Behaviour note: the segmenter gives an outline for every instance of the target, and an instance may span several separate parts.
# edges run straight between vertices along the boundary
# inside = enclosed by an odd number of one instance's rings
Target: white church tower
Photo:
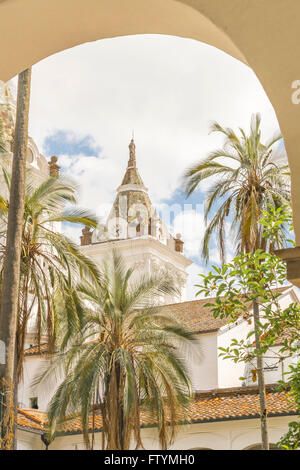
[[[185,286],[187,278],[186,268],[193,263],[183,255],[183,242],[180,235],[172,236],[152,205],[146,188],[136,166],[135,140],[132,139],[129,145],[129,156],[128,165],[122,183],[117,189],[117,194],[106,223],[93,232],[87,227],[83,229],[81,239],[82,250],[99,264],[110,250],[116,249],[123,257],[127,265],[135,268],[138,273],[150,273],[160,272],[173,277],[180,292],[176,298],[168,296],[160,299],[161,304],[179,302],[185,300]]]
[[[7,150],[7,153],[1,153],[0,162],[9,172],[11,170],[14,132],[16,115],[16,102],[10,88],[9,84],[0,81],[0,115],[4,144]],[[59,168],[57,164],[57,156],[52,156],[50,162],[41,154],[36,144],[32,138],[28,135],[27,157],[26,168],[30,170],[32,176],[37,185],[50,176],[58,176],[58,172]],[[0,181],[1,195],[6,197],[7,195],[6,187],[3,182],[2,168],[0,174]]]

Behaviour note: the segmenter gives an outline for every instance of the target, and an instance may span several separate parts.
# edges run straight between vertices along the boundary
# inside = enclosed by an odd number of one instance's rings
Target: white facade
[[[247,381],[239,379],[245,376],[249,366],[242,362],[236,363],[229,359],[224,359],[219,356],[219,347],[228,347],[234,337],[236,340],[245,339],[251,328],[247,321],[243,321],[228,327],[229,326],[222,327],[217,331],[210,333],[198,334],[198,339],[193,348],[185,352],[186,356],[186,363],[190,371],[194,391],[207,391],[211,390],[245,386],[252,386],[258,383],[253,381],[249,372]],[[19,389],[19,401],[22,408],[30,408],[30,399],[38,395],[38,403],[39,409],[45,411],[57,385],[53,383],[51,387],[49,383],[44,386],[34,389],[31,385],[34,378],[47,364],[47,360],[41,356],[25,356],[25,361],[23,378],[23,382]],[[294,358],[288,358],[275,368],[270,367],[276,362],[276,353],[280,348],[280,346],[276,346],[268,352],[268,358],[264,359],[265,371],[265,380],[266,384],[274,384],[281,380],[285,380],[283,373],[288,371],[288,366],[297,360]],[[286,292],[282,294],[279,300],[281,306],[285,307],[289,301],[295,301],[295,293],[293,287]]]
[[[1,165],[10,171],[12,160],[12,144],[13,134],[16,116],[16,103],[14,98],[8,85],[0,81],[0,116],[2,121],[4,142],[7,149],[7,153],[1,153]],[[49,167],[47,159],[40,153],[38,148],[34,141],[31,137],[28,137],[27,158],[27,169],[29,170],[37,184],[42,182],[45,178],[49,177]],[[3,183],[3,178],[2,171],[0,171],[0,179],[1,195],[5,197],[7,196],[5,185]]]
[[[222,357],[218,357],[218,387],[221,388],[240,386],[243,382],[245,386],[253,385],[258,383],[252,381],[252,375],[249,370],[257,368],[255,364],[235,363],[229,359],[224,360]],[[273,384],[281,380],[286,380],[284,373],[288,371],[290,364],[295,363],[296,358],[288,357],[278,364],[278,353],[280,349],[280,345],[273,347],[266,355],[264,359],[264,375],[266,384]],[[233,324],[223,326],[218,332],[218,348],[223,347],[228,347],[234,338],[238,340],[246,339],[248,333],[253,330],[253,323],[251,319],[250,323],[244,319]],[[295,289],[293,287],[282,293],[279,299],[280,307],[284,309],[294,302],[299,302]],[[243,377],[246,379],[241,381],[239,377]]]
[[[247,450],[259,446],[261,442],[260,427],[260,422],[258,418],[254,419],[223,421],[180,426],[179,431],[174,443],[169,450],[201,450],[205,449],[214,450]],[[49,450],[85,450],[83,438],[81,434],[72,434],[74,435],[63,436],[58,438],[50,445]],[[18,450],[44,450],[45,447],[41,439],[41,434],[36,432],[31,432],[20,430],[18,433]],[[292,418],[288,416],[282,417],[274,417],[269,420],[269,440],[271,449],[279,441],[283,434],[288,428],[288,424]],[[154,428],[142,429],[142,437],[145,449],[155,450],[159,450],[158,441]],[[94,450],[101,449],[101,433],[96,433]]]
[[[40,374],[43,369],[49,365],[49,361],[40,357],[27,357],[24,362],[23,375],[23,380],[21,386],[18,387],[18,406],[23,409],[30,409],[32,405],[31,401],[34,397],[38,397],[38,407],[42,410],[46,410],[52,395],[55,391],[54,383],[52,389],[47,387],[39,388],[38,394],[33,388],[33,382],[35,377]]]
[[[160,298],[160,304],[168,304],[185,300],[185,288],[187,277],[186,269],[192,262],[181,253],[177,252],[150,235],[146,235],[128,239],[103,242],[81,247],[85,254],[90,257],[100,266],[110,250],[117,250],[122,256],[127,266],[136,268],[134,274],[137,276],[143,274],[160,273],[174,278],[179,291],[177,296],[165,296]]]
[[[192,353],[189,353],[187,360],[189,367],[194,390],[200,391],[217,389],[219,387],[218,380],[218,360],[217,345],[218,337],[217,332],[213,333],[199,334],[196,351]]]

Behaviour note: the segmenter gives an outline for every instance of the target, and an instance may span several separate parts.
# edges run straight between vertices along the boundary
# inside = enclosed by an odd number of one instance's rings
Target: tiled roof
[[[228,319],[214,318],[212,313],[210,307],[203,307],[208,302],[213,302],[215,299],[205,298],[205,299],[183,302],[167,305],[161,307],[162,311],[171,315],[187,328],[195,333],[216,331],[228,322]]]
[[[49,347],[48,343],[42,343],[39,348],[39,345],[31,346],[23,352],[25,356],[38,356],[45,355],[49,353]]]
[[[214,318],[211,307],[205,307],[205,304],[214,302],[215,298],[204,298],[198,300],[183,302],[162,306],[162,311],[167,312],[174,317],[187,328],[196,333],[200,333],[211,332],[219,330],[220,328],[228,323],[228,318],[219,319],[221,318]],[[291,287],[287,286],[275,290],[278,292],[283,293]]]
[[[256,387],[240,387],[238,388],[211,390],[213,391],[198,392],[190,406],[186,422],[195,423],[221,421],[254,418],[259,417],[259,396]],[[291,415],[297,412],[296,406],[291,406],[287,401],[287,393],[283,392],[275,392],[271,386],[267,386],[267,410],[269,416]],[[18,426],[41,430],[46,429],[46,413],[35,410],[19,410],[18,421]],[[78,416],[66,419],[60,426],[60,432],[64,434],[82,433],[81,418]],[[94,418],[94,427],[95,431],[101,431],[102,427],[102,418],[100,412],[96,410]],[[156,424],[152,420],[149,420],[146,416],[142,416],[142,426],[152,426]],[[89,429],[93,430],[93,418],[91,414],[89,421]]]
[[[259,396],[256,389],[254,391],[243,388],[235,391],[227,392],[217,391],[209,396],[205,396],[205,394],[199,394],[194,402],[190,405],[190,412],[193,422],[204,422],[241,419],[259,417],[260,409]],[[287,401],[287,393],[283,392],[274,392],[270,391],[266,394],[267,402],[267,411],[269,416],[274,416],[291,414],[295,414],[297,410],[295,405],[291,406]]]
[[[171,315],[187,328],[195,333],[215,332],[228,323],[228,319],[224,318],[222,319],[218,318],[214,318],[210,307],[203,307],[206,303],[214,301],[214,298],[206,298],[198,300],[189,301],[166,305],[161,306],[161,310]],[[43,343],[40,347],[36,346],[32,346],[25,350],[25,356],[40,356],[49,353],[49,349],[47,343]],[[278,292],[283,293],[291,287],[288,286],[276,289]],[[277,344],[282,343],[283,335],[277,342]]]
[[[216,331],[229,321],[226,319],[214,318],[210,308],[203,306],[208,302],[215,300],[206,298],[203,299],[178,303],[162,306],[161,309],[175,318],[188,329],[196,333],[212,332]],[[25,356],[40,356],[49,352],[47,343],[43,343],[40,348],[37,346],[33,346],[25,350]]]
[[[44,431],[47,418],[47,416],[45,412],[36,413],[37,410],[31,410],[33,409],[26,410],[22,409],[18,409],[17,424],[19,428],[34,431],[38,431],[42,432]]]
[[[212,332],[216,331],[224,325],[228,323],[228,319],[214,318],[210,308],[204,306],[207,302],[211,302],[215,299],[205,298],[205,299],[183,302],[161,306],[162,311],[169,314],[175,318],[188,329],[196,333]],[[40,348],[37,346],[33,346],[25,350],[25,356],[40,356],[49,352],[47,343],[43,343]]]

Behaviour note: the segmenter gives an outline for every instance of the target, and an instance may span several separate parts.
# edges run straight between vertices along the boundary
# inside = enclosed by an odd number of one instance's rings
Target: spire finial
[[[135,146],[134,139],[134,132],[133,130],[132,136],[131,143],[130,141],[129,147],[129,151],[130,155],[128,163],[128,167],[136,166]]]

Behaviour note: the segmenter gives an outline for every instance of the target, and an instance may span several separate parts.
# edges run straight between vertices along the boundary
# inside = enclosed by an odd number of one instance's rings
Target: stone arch
[[[214,449],[203,447],[205,448],[199,447],[193,447],[195,448],[191,448],[187,450],[206,450],[211,451]]]
[[[255,443],[257,444],[253,444],[243,449],[244,450],[262,450],[262,446],[261,443]],[[280,448],[275,445],[277,444],[270,443],[269,446],[269,450],[281,450]]]
[[[219,430],[205,431],[201,431],[201,425],[197,424],[192,426],[196,428],[194,432],[188,432],[179,436],[178,437],[174,444],[170,449],[174,450],[178,449],[183,450],[222,450],[228,448],[228,440],[226,434],[218,431]],[[213,443],[213,448],[211,447]]]
[[[223,50],[234,57],[246,63],[246,58],[230,37],[204,13],[199,9],[190,5],[191,1],[185,0],[124,0],[84,0],[44,0],[41,5],[39,0],[7,0],[0,3],[0,10],[3,21],[3,28],[2,44],[7,41],[8,49],[1,50],[2,59],[0,63],[0,78],[5,81],[29,66],[53,54],[83,43],[94,41],[99,39],[140,34],[163,34],[195,39],[212,45]],[[16,60],[11,60],[11,49],[16,55]],[[10,23],[10,18],[14,18],[14,27]],[[18,30],[19,34],[15,34],[14,28]],[[38,41],[34,41],[34,37],[38,37]]]
[[[248,420],[237,422],[240,425],[233,429],[231,437],[231,441],[232,449],[237,450],[244,450],[249,449],[253,446],[258,446],[261,442],[261,436],[260,423],[259,419]],[[270,417],[269,420],[268,430],[269,434],[269,441],[272,445],[276,445],[276,441],[277,443],[288,428],[288,424],[291,418],[287,416],[285,417]]]
[[[292,176],[292,190],[295,232],[298,240],[300,236],[300,186],[297,182],[300,174],[300,167],[298,155],[300,108],[300,84],[298,107],[292,99],[293,90],[300,81],[298,65],[300,52],[298,37],[300,10],[300,3],[293,0],[254,0],[245,3],[238,0],[209,0],[125,0],[61,0],[1,0],[0,5],[0,14],[2,22],[2,29],[0,55],[0,79],[5,81],[29,66],[55,53],[83,43],[99,39],[136,34],[165,34],[194,39],[209,44],[222,50],[250,66],[256,74],[274,106],[285,140]]]

